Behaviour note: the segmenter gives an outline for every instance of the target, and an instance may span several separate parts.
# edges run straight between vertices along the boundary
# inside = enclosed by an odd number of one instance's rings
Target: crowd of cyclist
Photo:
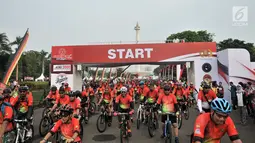
[[[132,136],[131,125],[134,119],[135,103],[144,104],[151,106],[155,109],[155,111],[161,110],[162,113],[170,112],[176,114],[169,116],[174,129],[175,139],[175,143],[179,143],[178,132],[177,117],[179,114],[179,107],[185,112],[188,104],[196,104],[200,114],[197,118],[194,127],[194,132],[192,136],[191,141],[195,143],[219,143],[224,134],[227,132],[230,138],[233,143],[241,143],[238,133],[232,120],[229,116],[232,110],[232,105],[222,98],[224,93],[221,85],[217,86],[209,84],[205,82],[201,82],[201,87],[198,91],[193,84],[185,85],[180,82],[156,80],[134,80],[126,81],[121,79],[116,83],[109,81],[100,81],[96,82],[92,81],[84,82],[86,83],[82,91],[72,91],[68,84],[69,83],[64,83],[58,90],[56,86],[52,86],[49,93],[44,100],[52,103],[52,106],[47,114],[58,114],[60,118],[55,121],[54,125],[41,141],[41,143],[47,142],[50,137],[59,132],[64,136],[67,143],[77,143],[82,142],[80,121],[81,112],[84,112],[86,123],[89,119],[89,109],[93,100],[99,108],[107,110],[110,122],[108,126],[111,126],[112,116],[117,116],[121,113],[128,113],[126,117],[128,121],[127,130],[129,138]],[[9,136],[16,127],[15,124],[14,119],[26,120],[28,122],[26,136],[27,140],[32,139],[33,133],[33,116],[33,97],[27,86],[16,86],[12,89],[6,88],[0,98],[1,113],[0,123],[1,127],[0,134],[0,143]],[[164,124],[167,119],[166,115],[161,114],[162,132],[161,138],[165,138]],[[147,117],[142,122],[147,123]],[[119,124],[121,124],[121,119],[119,118]],[[193,95],[197,94],[197,98]],[[156,119],[158,119],[158,115],[156,115]],[[179,104],[184,102],[186,104]]]

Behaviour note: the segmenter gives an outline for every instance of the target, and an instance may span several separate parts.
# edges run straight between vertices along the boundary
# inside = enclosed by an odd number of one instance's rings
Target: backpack
[[[12,108],[12,105],[11,104],[7,102],[3,102],[1,106],[2,117],[3,116],[5,115],[5,107],[7,106]]]

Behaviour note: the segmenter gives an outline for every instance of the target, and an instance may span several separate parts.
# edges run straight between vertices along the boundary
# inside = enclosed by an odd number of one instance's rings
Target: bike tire
[[[181,111],[177,118],[177,122],[178,120],[177,124],[178,122],[178,129],[181,129],[182,125],[182,113]]]
[[[188,120],[189,118],[189,113],[190,115],[189,111],[189,107],[188,109],[187,107],[186,112],[184,115],[185,119]]]
[[[172,143],[172,131],[171,124],[168,123],[166,126],[166,132],[165,143]]]
[[[150,137],[154,137],[155,135],[155,129],[154,122],[151,116],[149,116],[148,119],[148,130]]]
[[[121,127],[120,132],[120,143],[123,143],[124,139],[123,134],[123,129],[122,128],[124,127]]]
[[[43,112],[42,113],[42,118],[49,112],[49,108],[44,108]]]
[[[83,137],[83,126],[84,125],[80,124],[80,135],[79,135],[82,141]]]
[[[92,115],[94,115],[96,110],[96,105],[93,101],[92,103],[91,101],[89,109],[89,113]]]
[[[137,120],[136,121],[137,129],[140,129],[140,124],[141,120],[140,113],[140,109],[137,113]]]
[[[28,143],[33,143],[34,132],[34,128],[33,125],[30,125],[30,127],[32,130],[32,137],[24,142]]]
[[[97,130],[101,133],[102,133],[106,130],[107,126],[107,121],[106,123],[105,116],[102,114],[98,117],[97,122]],[[104,126],[103,129],[100,129],[99,125],[100,127],[100,122],[103,121],[104,122]]]
[[[46,116],[42,118],[39,125],[39,133],[41,137],[43,137],[48,133],[50,129],[51,121],[49,117]],[[42,130],[43,122],[46,121],[47,120],[49,124],[45,127],[49,127],[49,129],[48,129],[43,132]]]

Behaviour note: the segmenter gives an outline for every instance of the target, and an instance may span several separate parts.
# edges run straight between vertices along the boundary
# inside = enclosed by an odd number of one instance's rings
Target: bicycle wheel
[[[39,133],[41,137],[43,137],[49,132],[51,124],[51,121],[49,117],[46,116],[42,118],[39,125]]]
[[[156,130],[154,122],[154,120],[151,116],[151,114],[148,118],[148,130],[150,137],[153,137],[155,134],[155,130]]]
[[[92,115],[94,115],[96,110],[96,105],[93,101],[92,103],[91,101],[89,109],[89,113]]]
[[[84,125],[80,124],[80,135],[79,135],[82,141],[83,137],[83,126]]]
[[[189,109],[190,108],[186,107],[186,110],[184,114],[185,119],[188,120],[189,118]]]
[[[165,143],[171,143],[172,141],[172,131],[171,124],[168,123],[166,126],[166,132]]]
[[[180,113],[177,117],[178,128],[179,130],[182,126],[182,111],[180,111]]]
[[[138,110],[137,114],[137,118],[136,123],[137,121],[136,126],[137,124],[137,129],[141,128],[140,127],[140,123],[141,121],[140,112],[142,111]]]
[[[105,119],[105,115],[103,114],[102,114],[98,117],[97,122],[97,130],[101,133],[105,131],[106,130],[107,124]],[[99,125],[102,125],[102,128],[100,128],[101,126]]]
[[[43,112],[42,113],[42,118],[48,113],[50,109],[48,108],[44,108]]]
[[[34,133],[34,129],[33,125],[30,125],[30,129],[32,130],[32,137],[28,138],[27,137],[25,142],[28,143],[32,143],[33,141]]]

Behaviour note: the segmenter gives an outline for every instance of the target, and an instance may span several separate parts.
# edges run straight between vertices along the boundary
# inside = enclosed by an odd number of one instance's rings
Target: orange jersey
[[[62,99],[59,95],[56,101],[56,104],[65,105],[69,104],[70,100],[69,96],[67,95],[65,95]]]
[[[5,114],[4,116],[0,110],[0,128],[1,126],[2,125],[4,120],[8,120],[11,121],[13,118],[13,113],[14,115],[13,110],[11,107],[7,106],[5,106],[4,109],[4,114]],[[13,128],[13,123],[11,122],[8,123],[5,133],[6,132],[11,131]],[[5,105],[0,105],[3,106]]]
[[[207,98],[209,102],[210,102],[217,97],[214,91],[210,90],[209,91],[205,96],[202,90],[200,91],[199,91],[198,95],[198,99],[199,99],[203,102],[207,102],[207,100],[206,99]],[[206,98],[205,97],[206,95]]]
[[[58,91],[57,90],[55,94],[51,94],[53,93],[50,91],[46,98],[51,99],[56,99],[59,95]]]
[[[125,109],[129,109],[130,107],[130,103],[133,102],[132,97],[131,96],[127,94],[125,97],[122,97],[122,95],[118,95],[116,98],[116,99],[115,103],[120,104],[120,106],[119,104],[120,108]]]
[[[76,98],[75,100],[71,102],[70,100],[69,105],[71,106],[73,110],[76,110],[81,108],[80,100],[79,100]]]
[[[148,103],[155,103],[158,97],[158,91],[156,89],[152,91],[149,91],[147,98]]]
[[[64,88],[65,92],[70,92],[71,90],[71,88],[70,87],[66,87]]]
[[[22,99],[19,97],[15,98],[13,102],[11,104],[16,106],[18,108],[16,108],[19,112],[24,113],[26,113],[28,111],[28,107],[31,106],[33,106],[33,97],[31,92],[29,92],[24,99]]]
[[[111,101],[114,97],[111,93],[106,94],[105,92],[102,97],[101,95],[102,100],[106,103],[110,103]]]
[[[177,100],[175,96],[176,95],[171,94],[169,95],[161,94],[158,99],[157,102],[157,104],[162,104],[162,112],[175,112],[174,104],[177,104]]]
[[[211,113],[205,113],[198,116],[195,122],[194,129],[194,138],[199,138],[204,140],[204,143],[220,143],[221,138],[227,133],[229,137],[238,135],[238,133],[232,120],[230,117],[227,117],[225,124],[221,125],[215,125],[215,124],[211,119]]]
[[[52,127],[51,132],[55,133],[60,130],[62,135],[66,138],[71,139],[74,133],[77,132],[78,132],[79,134],[80,130],[79,120],[75,118],[72,118],[71,121],[71,123],[67,124],[63,123],[62,120],[58,120],[55,124],[53,128]],[[79,136],[73,140],[75,141],[73,142],[78,142],[82,140],[80,138]]]
[[[176,96],[177,100],[180,100],[184,98],[185,94],[185,90],[183,88],[179,89],[175,88],[173,92],[174,95]]]

